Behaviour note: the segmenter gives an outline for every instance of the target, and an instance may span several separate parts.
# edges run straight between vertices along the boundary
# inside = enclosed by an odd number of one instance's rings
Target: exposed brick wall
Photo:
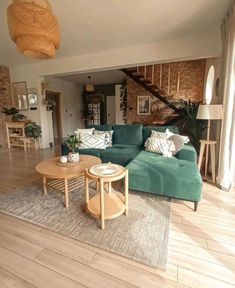
[[[0,66],[0,147],[6,145],[6,137],[5,126],[4,122],[7,120],[7,116],[5,114],[1,113],[2,107],[6,106],[8,107],[12,107],[13,104],[12,101],[11,82],[10,77],[9,68],[4,66]]]
[[[170,91],[171,100],[179,100],[177,99],[191,100],[199,102],[203,100],[204,82],[205,67],[206,61],[205,59],[195,60],[178,62],[170,63],[170,86],[168,84],[169,67],[169,63],[162,64],[162,72],[161,89],[165,91],[168,96],[168,86],[170,87]],[[134,81],[128,77],[127,82],[128,104],[127,118],[129,123],[135,123],[152,124],[156,121],[161,120],[173,112],[165,105]],[[150,115],[137,115],[137,96],[144,96],[146,95],[153,96],[152,100],[151,113]],[[160,86],[160,64],[154,66],[154,83]],[[151,78],[152,66],[147,66],[146,73],[147,77]],[[144,72],[144,67],[140,67],[140,72]],[[177,92],[177,85],[179,89]],[[180,79],[178,84],[178,78]]]

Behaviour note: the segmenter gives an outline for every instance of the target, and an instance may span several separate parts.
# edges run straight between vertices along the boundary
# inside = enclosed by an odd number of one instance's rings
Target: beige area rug
[[[16,217],[44,227],[53,231],[108,251],[157,268],[166,268],[170,219],[170,201],[164,198],[137,192],[130,192],[129,197],[129,213],[128,218],[124,215],[112,220],[105,220],[106,228],[102,231],[99,227],[99,222],[84,211],[84,193],[83,189],[74,190],[70,195],[70,206],[67,210],[63,205],[63,194],[50,189],[47,196],[43,196],[41,185],[37,184],[31,186],[20,188],[16,191],[4,195],[0,197],[0,211]]]

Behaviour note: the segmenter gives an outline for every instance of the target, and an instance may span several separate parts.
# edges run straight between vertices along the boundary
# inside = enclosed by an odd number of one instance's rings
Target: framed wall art
[[[37,106],[38,104],[38,97],[37,88],[28,88],[28,98],[29,106]]]
[[[137,96],[137,114],[140,115],[150,115],[151,103],[151,97],[149,96]]]
[[[24,82],[13,82],[12,85],[13,99],[14,103],[14,107],[15,107],[19,110],[24,111],[29,110],[28,96],[27,93],[27,84],[24,80]]]

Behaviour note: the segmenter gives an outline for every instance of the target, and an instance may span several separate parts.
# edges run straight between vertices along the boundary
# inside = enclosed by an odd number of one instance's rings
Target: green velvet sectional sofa
[[[78,149],[78,153],[97,156],[104,162],[112,162],[126,167],[129,172],[129,188],[136,191],[140,191],[160,195],[194,202],[194,209],[196,212],[198,203],[201,199],[202,185],[202,179],[196,163],[197,155],[193,146],[189,145],[184,145],[183,149],[178,152],[175,156],[170,158],[154,153],[145,151],[144,146],[145,141],[150,135],[152,130],[164,132],[168,129],[174,133],[178,134],[178,128],[174,126],[163,126],[159,127],[155,126],[131,125],[93,125],[94,129],[104,131],[113,130],[113,146],[105,150],[99,149]],[[67,155],[69,152],[68,148],[62,144],[62,155]]]

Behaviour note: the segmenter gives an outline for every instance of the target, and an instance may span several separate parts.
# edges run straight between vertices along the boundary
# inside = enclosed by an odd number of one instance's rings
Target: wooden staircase
[[[162,89],[161,80],[162,82],[161,75],[157,84],[155,78],[155,69],[156,65],[149,66],[145,66],[129,68],[121,69],[122,73],[123,72],[134,81],[159,100],[160,104],[158,104],[158,110],[165,109],[166,113],[166,117],[163,117],[162,121],[158,121],[160,125],[170,125],[182,118],[185,114],[183,110],[178,109],[173,103],[173,99],[174,95],[171,95],[169,90],[169,88],[167,92]]]

